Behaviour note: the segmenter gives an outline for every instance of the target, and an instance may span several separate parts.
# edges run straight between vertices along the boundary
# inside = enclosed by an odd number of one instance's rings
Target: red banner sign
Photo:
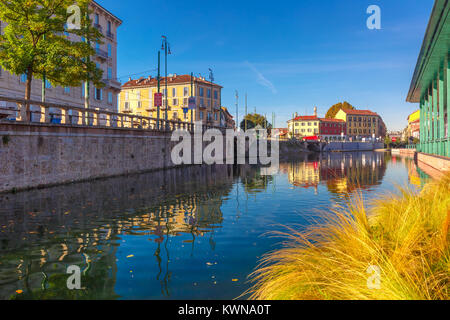
[[[162,106],[163,98],[163,94],[161,93],[155,93],[154,96],[154,107],[160,107]]]

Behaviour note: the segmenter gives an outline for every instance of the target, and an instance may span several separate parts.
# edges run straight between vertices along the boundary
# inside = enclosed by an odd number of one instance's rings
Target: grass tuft
[[[410,190],[399,188],[401,194],[390,194],[372,203],[370,207],[365,206],[360,195],[350,200],[347,206],[338,207],[325,217],[325,221],[319,225],[310,226],[306,231],[300,232],[290,229],[281,236],[288,237],[284,248],[267,254],[255,272],[250,277],[254,285],[247,293],[251,299],[274,300],[448,300],[450,285],[450,175],[446,175],[442,180],[427,184],[419,194]],[[379,278],[374,270],[380,270]],[[378,287],[376,279],[380,279]]]

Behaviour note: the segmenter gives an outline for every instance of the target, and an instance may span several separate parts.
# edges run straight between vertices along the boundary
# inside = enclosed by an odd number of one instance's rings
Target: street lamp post
[[[162,46],[162,50],[164,50],[165,54],[165,99],[166,103],[165,108],[165,116],[164,114],[165,120],[165,125],[166,131],[168,128],[168,76],[167,63],[168,57],[171,53],[170,47],[170,43],[167,41],[167,37],[166,36],[162,36],[163,40]]]

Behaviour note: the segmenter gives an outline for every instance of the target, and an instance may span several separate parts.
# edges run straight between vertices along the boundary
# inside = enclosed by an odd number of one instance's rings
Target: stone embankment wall
[[[28,189],[122,175],[178,167],[172,162],[171,154],[173,147],[180,142],[171,142],[171,133],[135,129],[91,127],[63,126],[42,124],[32,124],[10,123],[0,123],[0,192]],[[208,143],[201,144],[202,151]],[[192,139],[192,155],[195,151]]]
[[[450,172],[450,158],[446,157],[432,155],[421,153],[417,153],[417,159],[418,167],[433,178],[438,179],[442,177],[446,173]]]
[[[384,148],[384,143],[380,143],[360,142],[330,142],[324,149],[325,152],[337,152],[344,151],[342,152],[357,151],[371,151]]]

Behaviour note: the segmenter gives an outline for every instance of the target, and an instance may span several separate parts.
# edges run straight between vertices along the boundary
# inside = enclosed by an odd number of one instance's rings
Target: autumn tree
[[[91,0],[78,0],[74,6],[74,0],[0,0],[0,20],[5,23],[4,34],[0,36],[0,65],[6,70],[15,75],[26,75],[25,99],[30,100],[33,79],[45,79],[55,86],[80,86],[85,81],[92,81],[97,87],[102,87],[102,72],[90,58],[95,52],[90,43],[101,42],[102,34],[96,29],[90,27],[91,23],[88,12],[88,6]],[[67,28],[67,23],[77,19],[78,24],[71,24],[71,28]],[[28,120],[29,118],[29,103],[26,107]],[[76,38],[75,42],[69,39]]]
[[[263,128],[270,129],[271,129],[272,125],[268,122],[265,116],[255,113],[251,114],[249,114],[245,116],[240,125],[240,127],[244,132],[246,127],[248,129],[247,130],[255,129],[258,125]],[[247,122],[247,126],[246,126],[246,122]]]
[[[340,110],[355,110],[355,107],[354,107],[349,103],[345,101],[345,102],[336,104],[331,107],[326,114],[326,118],[329,119],[334,119],[337,114]]]

